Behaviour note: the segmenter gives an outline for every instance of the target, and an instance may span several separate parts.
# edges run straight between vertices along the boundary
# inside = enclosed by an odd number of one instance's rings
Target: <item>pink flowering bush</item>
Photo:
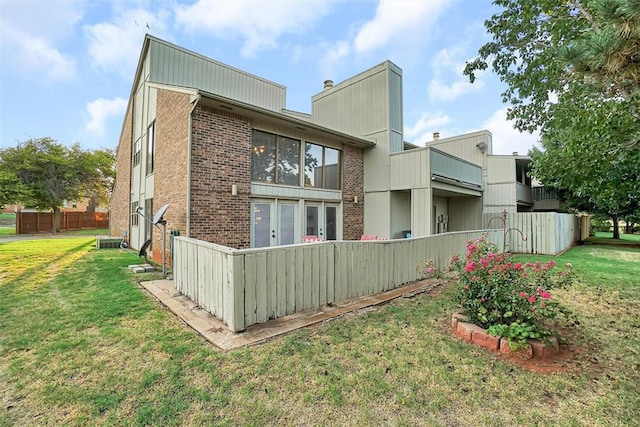
[[[435,266],[434,262],[431,258],[430,260],[420,263],[416,265],[416,271],[420,279],[424,279],[436,277],[437,278],[441,277],[441,273],[437,267]]]
[[[565,270],[557,271],[555,261],[529,263],[512,262],[509,254],[500,253],[498,247],[484,236],[468,243],[465,257],[452,258],[452,262],[456,262],[460,276],[457,293],[458,300],[470,322],[487,329],[489,333],[506,336],[517,346],[518,342],[526,342],[526,338],[539,338],[549,334],[547,323],[560,315],[569,315],[568,311],[552,297],[551,291],[555,288],[563,287],[572,282],[571,265],[567,265]]]

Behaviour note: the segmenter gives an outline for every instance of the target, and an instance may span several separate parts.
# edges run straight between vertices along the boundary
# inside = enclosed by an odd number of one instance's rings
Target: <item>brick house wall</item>
[[[174,229],[178,230],[181,235],[186,235],[187,201],[187,182],[189,127],[189,118],[191,111],[190,95],[174,91],[158,89],[157,96],[155,133],[154,184],[153,208],[155,212],[166,204],[171,204],[164,217],[167,221],[166,228],[167,262],[170,262],[169,233]],[[162,263],[162,228],[153,227],[153,243],[152,258],[158,262]]]
[[[359,240],[364,232],[364,154],[362,149],[345,145],[343,149],[342,198],[343,196],[343,240]],[[354,196],[358,196],[358,204],[354,203]]]
[[[129,234],[130,210],[131,172],[131,160],[133,121],[133,100],[130,99],[121,134],[116,154],[116,178],[110,202],[109,225],[109,235],[115,237],[122,237],[125,230]]]
[[[191,189],[191,237],[212,242],[234,248],[249,248],[251,224],[250,212],[251,156],[252,128],[250,119],[234,114],[203,106],[197,106],[192,115]],[[232,185],[237,185],[238,192],[236,196],[231,195]]]

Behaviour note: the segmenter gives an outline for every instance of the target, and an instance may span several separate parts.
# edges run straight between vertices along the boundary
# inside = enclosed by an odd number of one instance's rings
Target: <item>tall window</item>
[[[138,226],[139,222],[139,216],[137,212],[138,204],[137,200],[136,202],[131,202],[131,226],[136,227]]]
[[[155,121],[148,127],[147,138],[147,154],[146,175],[153,173],[154,169],[155,144]]]
[[[133,146],[133,165],[134,167],[140,164],[141,158],[141,140],[139,137],[135,142]]]
[[[300,141],[295,139],[284,137],[260,131],[254,130],[252,141],[252,181],[274,183],[286,185],[299,185],[300,145]]]
[[[340,152],[339,150],[310,143],[307,143],[305,147],[305,187],[332,189],[340,190]]]

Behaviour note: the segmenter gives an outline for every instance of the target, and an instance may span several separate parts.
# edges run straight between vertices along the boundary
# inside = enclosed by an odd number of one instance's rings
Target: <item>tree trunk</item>
[[[94,212],[96,211],[97,203],[97,198],[95,194],[90,198],[86,210],[86,212]]]
[[[53,210],[53,216],[52,233],[55,234],[59,231],[60,219],[60,211],[59,207],[54,207]]]
[[[618,217],[616,216],[612,216],[613,230],[613,239],[620,239],[620,235],[618,223]]]

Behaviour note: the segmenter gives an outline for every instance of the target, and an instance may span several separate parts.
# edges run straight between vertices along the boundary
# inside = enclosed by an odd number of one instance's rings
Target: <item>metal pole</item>
[[[162,228],[163,234],[162,256],[163,260],[163,278],[167,279],[165,278],[167,277],[166,264],[166,221],[162,221],[163,230]]]

